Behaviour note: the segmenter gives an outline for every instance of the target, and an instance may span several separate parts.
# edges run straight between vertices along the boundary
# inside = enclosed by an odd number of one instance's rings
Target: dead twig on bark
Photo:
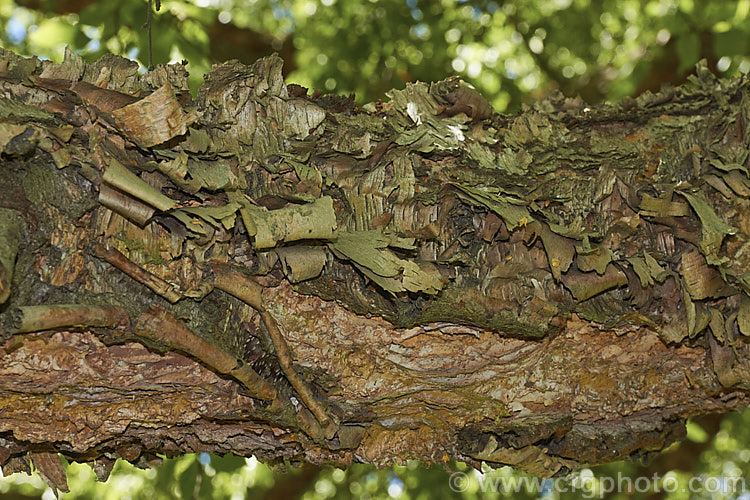
[[[138,266],[130,260],[118,250],[114,248],[108,248],[100,243],[95,243],[92,247],[94,255],[108,262],[134,279],[172,303],[179,301],[183,296],[176,290],[174,286]]]
[[[121,325],[129,320],[127,312],[120,307],[105,305],[88,305],[65,304],[61,305],[48,305],[26,306],[14,308],[5,314],[3,319],[0,323],[0,337],[7,338],[15,334],[48,330],[65,327],[104,327],[113,328]]]
[[[214,274],[214,286],[240,299],[258,311],[273,343],[281,368],[291,385],[298,393],[303,402],[307,406],[324,429],[327,437],[332,437],[336,431],[336,426],[317,401],[306,383],[299,377],[292,364],[292,354],[281,332],[275,319],[267,310],[262,298],[262,287],[258,284],[230,266],[215,263],[212,267]]]
[[[277,395],[276,389],[243,361],[220,349],[202,338],[188,328],[163,308],[154,307],[141,314],[136,323],[134,334],[166,345],[171,349],[176,349],[191,355],[221,373],[230,375],[243,384],[253,397],[268,401],[274,400]]]

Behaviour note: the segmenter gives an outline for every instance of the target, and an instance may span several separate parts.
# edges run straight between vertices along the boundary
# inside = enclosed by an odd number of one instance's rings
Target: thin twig
[[[292,365],[292,355],[287,343],[282,334],[275,319],[266,309],[262,297],[262,287],[258,284],[230,266],[222,264],[213,264],[212,268],[214,275],[214,286],[240,299],[252,307],[259,313],[273,343],[281,368],[291,385],[298,393],[303,402],[310,410],[324,429],[331,424],[331,420],[314,397],[307,384],[299,376]]]
[[[146,25],[147,27],[148,49],[148,70],[150,71],[154,69],[153,63],[152,52],[152,6],[153,0],[148,0],[148,9]]]
[[[273,401],[277,395],[275,387],[265,380],[246,363],[203,339],[164,309],[159,307],[154,307],[141,314],[136,323],[134,333],[139,336],[165,344],[171,349],[179,350],[191,355],[217,371],[231,376],[242,383],[248,390],[253,397],[268,401]]]
[[[281,367],[290,383],[299,394],[302,400],[305,404],[315,416],[322,426],[325,427],[330,423],[330,419],[315,399],[307,384],[299,377],[292,364],[292,357],[291,352],[273,316],[266,310],[259,312],[262,319],[268,331],[275,348]]]
[[[64,304],[60,305],[49,305],[27,306],[14,308],[7,312],[0,321],[0,337],[7,338],[14,334],[40,331],[66,327],[116,327],[127,322],[129,318],[127,312],[120,307],[104,305],[91,305]]]
[[[91,247],[94,255],[108,262],[134,279],[152,290],[172,303],[179,301],[183,297],[171,284],[136,265],[117,249],[113,248],[108,248],[100,243],[96,243]]]

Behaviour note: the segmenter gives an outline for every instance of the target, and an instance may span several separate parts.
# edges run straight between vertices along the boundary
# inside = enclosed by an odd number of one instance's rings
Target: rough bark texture
[[[282,81],[281,60],[269,57],[250,67],[231,62],[216,66],[193,102],[187,92],[184,67],[170,65],[138,76],[136,63],[113,57],[87,65],[70,52],[61,65],[5,54],[0,62],[0,303],[0,353],[0,460],[6,472],[28,468],[29,457],[54,484],[62,484],[53,451],[92,464],[104,478],[117,456],[147,466],[161,453],[212,452],[259,456],[260,460],[387,464],[412,459],[512,465],[540,475],[558,474],[582,465],[649,456],[682,437],[687,416],[734,410],[746,404],[750,324],[748,125],[748,81],[719,81],[704,68],[690,85],[614,105],[591,108],[556,95],[514,116],[496,115],[482,97],[457,79],[391,91],[390,100],[359,107],[346,98],[314,95]]]

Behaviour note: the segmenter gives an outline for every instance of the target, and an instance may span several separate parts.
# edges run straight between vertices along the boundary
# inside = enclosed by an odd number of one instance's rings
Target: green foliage
[[[161,10],[153,16],[154,59],[156,63],[187,61],[194,88],[212,64],[229,57],[249,61],[277,50],[287,61],[288,80],[320,90],[345,94],[355,92],[360,103],[383,97],[386,90],[403,87],[405,81],[435,81],[457,73],[481,90],[499,111],[511,110],[556,88],[568,95],[580,94],[587,102],[618,99],[644,89],[656,90],[664,80],[679,83],[700,58],[708,58],[715,70],[728,75],[749,71],[748,46],[750,42],[750,0],[601,0],[509,1],[463,0],[164,0]],[[0,44],[15,51],[60,60],[66,43],[90,60],[110,51],[146,62],[146,0],[134,0],[129,2],[41,0],[0,1],[0,17],[7,29],[0,33]]]
[[[247,459],[229,454],[221,457],[204,454],[190,454],[177,458],[165,459],[160,466],[145,470],[139,469],[119,459],[106,483],[96,482],[93,470],[87,465],[74,463],[67,466],[68,483],[71,491],[63,497],[69,500],[121,500],[125,491],[131,499],[167,500],[178,499],[237,499],[237,491],[244,493],[238,498],[250,498],[269,489],[274,483],[274,477],[269,468],[252,459]],[[31,476],[15,474],[0,481],[0,495],[9,492],[39,497],[47,488],[37,474]]]

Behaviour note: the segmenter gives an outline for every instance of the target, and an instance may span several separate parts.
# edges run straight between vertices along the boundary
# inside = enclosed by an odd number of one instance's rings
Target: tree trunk
[[[1,53],[0,283],[2,354],[0,373],[0,460],[6,473],[27,468],[30,459],[53,484],[64,485],[55,453],[91,464],[104,478],[117,457],[148,467],[157,456],[197,452],[252,454],[267,462],[393,463],[407,460],[505,463],[545,477],[589,464],[650,456],[684,436],[685,418],[743,407],[750,384],[750,318],[748,134],[748,81],[719,81],[703,67],[690,85],[590,109],[575,99],[553,96],[513,116],[497,115],[478,93],[457,78],[390,91],[390,100],[359,107],[349,98],[322,95],[282,82],[280,58],[266,58],[247,68],[233,61],[214,67],[194,101],[187,92],[185,68],[176,64],[139,75],[134,62],[112,57],[87,65],[70,51],[62,65]]]

